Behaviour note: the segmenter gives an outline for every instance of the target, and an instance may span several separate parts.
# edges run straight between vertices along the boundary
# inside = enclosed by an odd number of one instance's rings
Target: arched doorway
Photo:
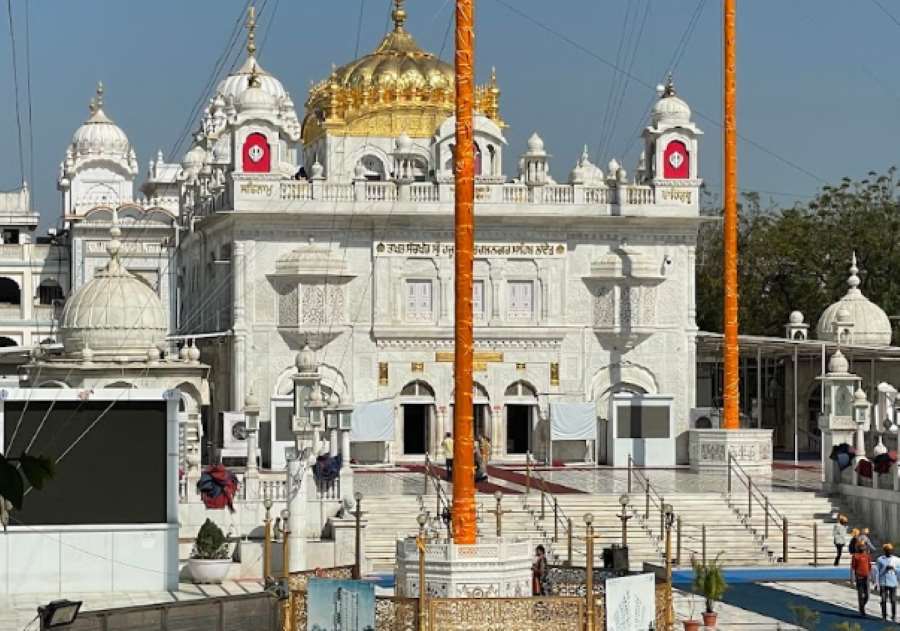
[[[431,436],[434,425],[435,405],[435,399],[434,390],[425,381],[417,380],[409,383],[401,390],[400,399],[403,455],[421,456],[430,450],[432,441]]]
[[[534,428],[538,402],[536,389],[526,382],[521,380],[513,383],[506,389],[504,397],[505,421],[505,455],[523,455],[532,451]]]
[[[0,306],[17,306],[21,304],[21,293],[19,285],[13,280],[9,278],[0,278]]]
[[[484,436],[493,443],[494,439],[491,421],[490,406],[490,401],[487,389],[481,384],[476,381],[473,385],[473,424],[475,437]],[[451,394],[450,405],[450,423],[452,426],[453,410],[455,399],[455,391]]]

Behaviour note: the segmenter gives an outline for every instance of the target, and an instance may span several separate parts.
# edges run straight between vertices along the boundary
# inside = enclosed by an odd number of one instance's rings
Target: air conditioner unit
[[[721,409],[712,407],[699,407],[690,409],[689,422],[689,429],[719,429],[721,422]]]
[[[223,434],[223,447],[226,449],[242,449],[244,456],[246,453],[246,444],[247,432],[246,419],[243,413],[237,412],[220,412],[222,422]]]

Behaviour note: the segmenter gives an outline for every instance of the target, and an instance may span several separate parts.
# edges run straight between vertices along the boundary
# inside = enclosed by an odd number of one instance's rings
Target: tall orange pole
[[[724,0],[724,48],[723,55],[724,77],[724,152],[723,156],[724,178],[724,321],[724,424],[726,429],[739,429],[739,414],[738,273],[737,151],[736,112],[736,0]]]
[[[458,544],[475,544],[476,537],[475,483],[473,409],[473,333],[472,286],[474,243],[474,99],[474,29],[473,0],[456,0],[456,45],[455,62],[456,106],[455,193],[455,353],[454,361],[455,379],[453,492],[452,520],[454,541]]]

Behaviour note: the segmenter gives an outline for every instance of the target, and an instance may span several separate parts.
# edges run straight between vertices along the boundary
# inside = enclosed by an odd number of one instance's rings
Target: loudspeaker
[[[622,571],[627,572],[629,568],[628,547],[617,544],[612,544],[612,547],[603,549],[603,557],[604,569],[611,569],[614,571]]]

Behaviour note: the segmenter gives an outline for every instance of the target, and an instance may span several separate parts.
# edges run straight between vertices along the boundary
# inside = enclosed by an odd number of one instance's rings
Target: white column
[[[248,430],[247,435],[247,463],[245,477],[245,487],[247,499],[258,499],[260,496],[260,484],[257,460],[257,446],[258,442],[257,437],[257,431],[253,430]]]
[[[337,456],[339,449],[339,444],[338,429],[334,428],[334,429],[329,430],[330,434],[329,439],[329,455],[333,457]]]
[[[350,430],[342,430],[340,433],[342,465],[339,475],[340,483],[340,487],[342,499],[354,500],[354,493],[353,472],[350,463],[351,458],[350,453]]]
[[[305,464],[300,459],[298,453],[293,453],[287,459],[287,507],[289,511],[288,528],[290,532],[289,539],[289,571],[294,572],[306,569],[306,513],[305,496],[301,488],[301,482],[305,477]]]
[[[346,468],[350,468],[351,452],[351,434],[350,430],[343,430],[341,433],[341,447],[340,451],[342,458],[342,469]]]
[[[245,394],[245,378],[246,362],[245,358],[246,332],[244,289],[245,285],[245,246],[243,242],[234,241],[232,252],[232,292],[233,328],[234,332],[233,343],[233,356],[231,392],[231,410],[238,410],[242,409]]]

